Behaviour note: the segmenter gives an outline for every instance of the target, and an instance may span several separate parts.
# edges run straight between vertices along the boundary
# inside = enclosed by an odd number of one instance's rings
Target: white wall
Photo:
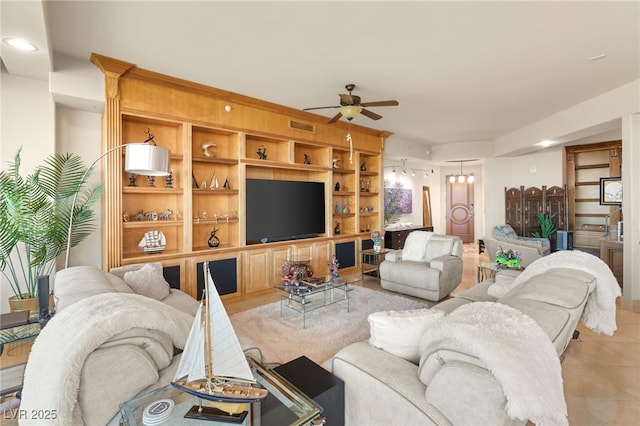
[[[32,172],[37,165],[41,164],[46,157],[55,151],[55,106],[49,95],[47,82],[12,76],[3,72],[1,75],[0,86],[0,160],[2,170],[6,170],[8,161],[12,161],[17,150],[22,147],[20,172],[24,176]],[[0,281],[0,288],[2,296],[0,300],[0,313],[4,313],[9,311],[7,299],[12,295],[11,289],[3,275]]]
[[[61,107],[56,110],[56,152],[72,152],[82,158],[87,168],[101,155],[101,114],[82,111]],[[102,215],[101,202],[93,208],[96,213],[96,230],[94,234],[70,250],[69,266],[80,265],[93,265],[101,268],[101,252],[102,248],[100,226],[102,222]],[[102,163],[98,161],[89,182],[92,186],[103,181],[102,176]],[[65,260],[61,258],[58,262],[58,267],[62,268]]]

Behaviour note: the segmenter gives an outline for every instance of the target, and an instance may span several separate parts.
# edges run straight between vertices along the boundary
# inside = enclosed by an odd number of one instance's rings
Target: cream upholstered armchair
[[[462,258],[463,248],[462,240],[455,236],[442,235],[424,231],[413,231],[408,235],[403,249],[394,251],[386,254],[385,259],[380,266],[380,276],[381,288],[433,301],[441,300],[448,295],[461,283],[463,264]]]

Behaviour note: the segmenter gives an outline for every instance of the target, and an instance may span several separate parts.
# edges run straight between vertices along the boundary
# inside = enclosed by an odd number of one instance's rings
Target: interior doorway
[[[423,197],[422,195],[423,205],[423,227],[433,226],[433,225],[430,196],[430,191],[428,186],[423,186],[422,191]]]
[[[474,187],[473,183],[468,183],[450,182],[450,176],[446,176],[446,234],[460,237],[464,243],[472,243],[475,241],[474,232]]]

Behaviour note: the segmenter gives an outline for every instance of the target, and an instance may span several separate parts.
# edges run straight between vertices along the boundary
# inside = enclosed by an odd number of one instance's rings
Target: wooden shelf
[[[610,166],[609,163],[603,163],[601,164],[597,164],[581,165],[577,165],[575,166],[575,170],[595,169],[606,168],[607,170]]]
[[[235,195],[240,194],[238,190],[220,188],[216,189],[202,189],[192,188],[192,193],[195,195],[205,195],[209,196],[216,195]]]
[[[151,187],[132,186],[126,186],[121,189],[124,194],[136,194],[159,195],[169,195],[182,194],[183,190],[180,188]]]
[[[355,174],[355,170],[350,169],[338,168],[332,168],[333,173],[338,174]]]
[[[123,222],[123,228],[135,229],[138,228],[159,227],[183,226],[183,220],[158,220],[152,221],[144,220],[142,221],[131,221]]]
[[[235,165],[239,163],[237,159],[223,158],[219,158],[195,157],[191,160],[196,163],[221,164]]]

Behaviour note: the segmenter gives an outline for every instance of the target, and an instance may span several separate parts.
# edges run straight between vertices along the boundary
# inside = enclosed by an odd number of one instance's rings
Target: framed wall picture
[[[619,177],[608,177],[606,178],[600,178],[600,205],[622,205],[623,196],[622,179]]]

